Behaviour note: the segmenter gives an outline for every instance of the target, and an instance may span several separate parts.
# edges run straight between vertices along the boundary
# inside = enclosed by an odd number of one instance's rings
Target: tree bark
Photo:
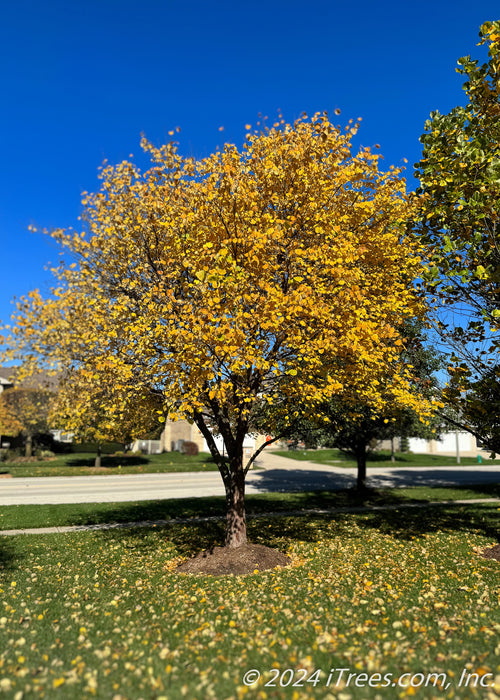
[[[226,520],[226,529],[225,546],[232,548],[236,548],[247,543],[246,517],[245,506],[245,476],[243,468],[243,454],[238,458],[236,458],[236,464],[231,460],[229,477],[225,480],[226,500],[227,511]]]
[[[30,457],[32,456],[32,436],[28,435],[26,440],[25,449],[25,456],[29,458]]]
[[[213,436],[201,413],[194,413],[194,419],[196,424],[205,438],[211,454],[218,467],[224,484],[226,496],[226,525],[225,546],[232,548],[236,548],[247,543],[247,538],[245,504],[245,478],[246,474],[243,463],[243,443],[246,432],[246,426],[242,424],[236,432],[236,436],[230,431],[228,421],[224,421],[218,412],[214,411],[219,418],[218,424],[228,455],[227,459],[219,452]]]
[[[100,443],[97,447],[97,451],[95,459],[94,467],[100,468],[101,466],[101,447]]]
[[[356,453],[357,465],[357,487],[358,491],[366,490],[366,449],[364,445],[362,448],[358,449]]]

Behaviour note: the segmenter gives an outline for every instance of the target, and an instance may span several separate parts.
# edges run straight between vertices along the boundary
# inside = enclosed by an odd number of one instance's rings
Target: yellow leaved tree
[[[22,424],[11,411],[2,399],[2,394],[0,394],[0,451],[2,447],[2,437],[15,437],[22,431]]]
[[[117,387],[117,379],[114,373],[102,370],[98,378],[93,371],[89,372],[83,366],[60,378],[57,394],[51,406],[50,420],[52,426],[74,434],[74,439],[96,443],[95,467],[101,467],[101,448],[104,441],[120,442],[125,447],[135,440],[146,436],[159,428],[158,417],[163,405],[163,399],[160,392],[155,393],[140,385],[132,385],[120,391]]]
[[[32,457],[33,442],[34,436],[38,433],[48,433],[49,429],[48,416],[51,402],[53,398],[53,393],[43,388],[25,387],[17,387],[4,390],[0,396],[0,405],[11,419],[10,428],[16,435],[19,431],[25,437],[25,451],[26,457]],[[14,430],[16,426],[20,426],[19,430]]]
[[[112,400],[138,385],[163,397],[164,416],[193,420],[204,436],[221,473],[227,496],[226,544],[232,548],[246,543],[244,495],[245,477],[251,462],[243,463],[243,439],[251,428],[251,411],[258,402],[281,402],[285,412],[279,420],[290,421],[347,390],[376,409],[385,407],[384,378],[391,375],[391,402],[425,411],[425,405],[410,389],[408,371],[400,361],[402,341],[397,330],[406,318],[421,318],[425,312],[413,284],[421,269],[421,250],[405,234],[405,223],[414,211],[399,170],[379,171],[379,156],[365,147],[353,155],[351,141],[356,124],[341,132],[324,113],[288,124],[281,121],[270,128],[248,133],[242,150],[231,144],[202,160],[181,157],[174,142],[157,148],[144,139],[142,145],[152,158],[152,168],[142,173],[131,161],[103,168],[101,191],[84,196],[86,230],[52,232],[73,258],[57,270],[58,284],[48,299],[35,292],[21,302],[10,344],[12,356],[22,357],[27,368],[46,363],[69,372],[83,371],[96,382],[105,381],[110,371],[113,379],[106,411],[119,414],[121,402]],[[222,457],[213,438],[213,428],[224,438],[226,456]]]

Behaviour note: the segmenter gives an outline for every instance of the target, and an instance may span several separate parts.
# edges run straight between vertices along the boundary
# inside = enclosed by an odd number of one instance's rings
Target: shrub
[[[73,443],[72,448],[73,453],[96,453],[98,447],[97,443],[87,442],[80,443]],[[121,450],[123,446],[119,443],[113,442],[102,442],[101,445],[101,454],[113,454],[117,450]]]
[[[49,451],[54,452],[55,447],[56,443],[52,434],[48,433],[38,432],[33,437],[33,444],[36,448],[37,451]]]
[[[18,459],[24,456],[24,450],[16,447],[17,448],[10,448],[6,450],[3,450],[4,457],[4,461],[13,461]]]
[[[181,453],[190,456],[195,456],[199,454],[199,449],[196,443],[189,441],[183,441],[181,448]]]

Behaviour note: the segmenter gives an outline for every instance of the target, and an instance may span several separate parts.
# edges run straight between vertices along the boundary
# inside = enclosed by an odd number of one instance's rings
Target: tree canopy
[[[15,436],[19,434],[23,428],[21,423],[12,412],[4,400],[2,400],[4,394],[0,394],[0,449],[1,447],[2,436]]]
[[[436,438],[442,422],[436,415],[432,415],[424,422],[415,410],[394,400],[392,392],[392,376],[388,375],[380,380],[380,391],[384,393],[384,407],[376,409],[361,397],[355,395],[356,377],[352,378],[352,387],[322,404],[320,413],[308,418],[302,414],[291,423],[282,421],[278,428],[285,437],[316,447],[320,445],[337,448],[355,458],[358,467],[357,486],[360,490],[366,489],[366,469],[367,451],[380,441],[400,437],[420,437],[429,439]],[[399,330],[403,341],[400,350],[399,361],[411,370],[412,377],[411,388],[416,397],[426,397],[430,404],[438,393],[436,373],[441,367],[442,359],[433,347],[428,344],[423,323],[409,318]],[[273,412],[274,407],[263,408],[257,416],[258,424],[264,427],[269,420],[268,414]]]
[[[466,77],[463,87],[467,100],[465,105],[456,107],[448,114],[432,113],[421,139],[423,146],[422,160],[416,165],[416,173],[420,180],[419,194],[423,195],[419,231],[432,250],[432,258],[427,275],[428,288],[442,303],[443,312],[439,332],[451,351],[450,367],[452,383],[445,393],[448,400],[455,408],[460,423],[473,430],[496,451],[500,450],[498,441],[493,445],[488,429],[481,430],[479,414],[474,418],[474,408],[479,404],[468,395],[480,386],[482,399],[495,395],[495,391],[486,391],[485,382],[497,382],[500,345],[500,261],[499,242],[500,198],[500,21],[484,23],[480,29],[480,44],[488,47],[488,61],[482,65],[468,56],[460,59],[458,72]],[[492,403],[486,410],[496,412],[498,407]]]
[[[82,368],[60,378],[58,392],[51,405],[50,417],[51,427],[73,433],[75,439],[94,443],[98,446],[95,466],[100,466],[100,444],[105,441],[118,442],[125,446],[140,438],[146,438],[149,434],[159,432],[158,415],[162,413],[163,401],[160,393],[155,393],[140,385],[131,386],[119,392],[115,385],[115,375],[108,370],[102,372],[97,380],[94,374],[90,374]],[[108,409],[112,402],[113,410]]]
[[[325,400],[348,391],[376,409],[385,406],[383,378],[392,375],[391,401],[425,412],[429,405],[411,390],[411,372],[400,360],[401,336],[398,330],[407,317],[421,318],[426,310],[413,282],[421,272],[422,250],[417,241],[405,235],[405,224],[414,212],[414,201],[405,193],[405,183],[399,170],[379,171],[379,155],[364,147],[353,155],[351,142],[357,123],[343,131],[332,124],[324,113],[288,124],[282,120],[260,131],[248,131],[243,149],[230,144],[202,160],[181,156],[174,141],[157,148],[143,138],[142,146],[152,159],[152,167],[144,173],[130,161],[102,168],[100,192],[84,195],[84,232],[58,230],[52,233],[70,255],[55,272],[58,283],[48,299],[36,291],[21,301],[11,340],[11,356],[23,357],[28,371],[41,362],[101,383],[112,375],[112,385],[103,400],[108,416],[119,414],[123,403],[116,398],[139,386],[163,399],[164,416],[189,418],[199,426],[219,467],[226,489],[228,508],[227,544],[234,547],[245,542],[244,485],[243,443],[255,402],[279,403],[285,391],[286,399],[280,420],[291,420],[303,410],[313,414]],[[211,425],[223,436],[228,459],[221,456],[212,437]]]
[[[14,431],[14,434],[20,433],[26,438],[26,455],[31,456],[33,436],[38,433],[45,433],[49,431],[48,419],[51,400],[54,394],[42,388],[24,387],[15,387],[4,390],[0,396],[0,407],[5,418],[5,432]]]

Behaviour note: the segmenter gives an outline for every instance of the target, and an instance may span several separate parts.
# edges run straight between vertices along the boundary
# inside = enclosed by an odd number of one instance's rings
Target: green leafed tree
[[[368,455],[377,448],[381,441],[399,438],[419,437],[426,439],[435,439],[439,436],[440,420],[435,416],[424,424],[415,412],[409,409],[402,409],[388,410],[381,413],[377,413],[367,407],[360,406],[353,409],[339,403],[333,403],[330,408],[329,421],[327,425],[327,437],[323,444],[329,446],[336,447],[356,461],[357,465],[357,488],[361,491],[366,488],[367,466]]]
[[[480,391],[482,405],[490,412],[498,412],[499,406],[495,401],[489,403],[498,392],[494,387],[488,392],[485,385],[497,382],[500,346],[500,75],[500,21],[492,21],[480,26],[480,44],[488,49],[488,60],[483,64],[468,57],[460,58],[458,72],[466,78],[463,87],[467,101],[444,115],[434,111],[426,124],[421,140],[423,147],[422,159],[416,166],[422,200],[418,231],[430,248],[432,257],[426,276],[427,289],[441,304],[441,320],[438,330],[449,351],[451,380],[444,396],[452,407],[458,423],[474,432],[494,451],[500,451],[500,445],[474,408],[479,405],[473,396],[475,391]]]
[[[363,491],[366,487],[366,468],[368,455],[381,441],[412,437],[431,439],[438,437],[444,421],[433,412],[424,422],[417,412],[409,407],[402,407],[394,400],[391,376],[381,379],[379,389],[384,395],[385,399],[383,408],[376,409],[360,397],[356,398],[356,382],[355,377],[349,391],[332,399],[321,406],[321,413],[315,416],[308,415],[306,405],[294,422],[287,426],[282,421],[280,428],[284,437],[313,446],[319,445],[338,448],[357,462],[357,489]],[[400,362],[412,370],[412,388],[416,396],[425,396],[430,402],[439,395],[436,373],[442,366],[442,358],[427,340],[422,322],[411,320],[405,323],[401,330],[402,343],[400,351]],[[274,410],[264,407],[261,414],[256,414],[261,426],[265,426],[268,419],[265,413]]]

